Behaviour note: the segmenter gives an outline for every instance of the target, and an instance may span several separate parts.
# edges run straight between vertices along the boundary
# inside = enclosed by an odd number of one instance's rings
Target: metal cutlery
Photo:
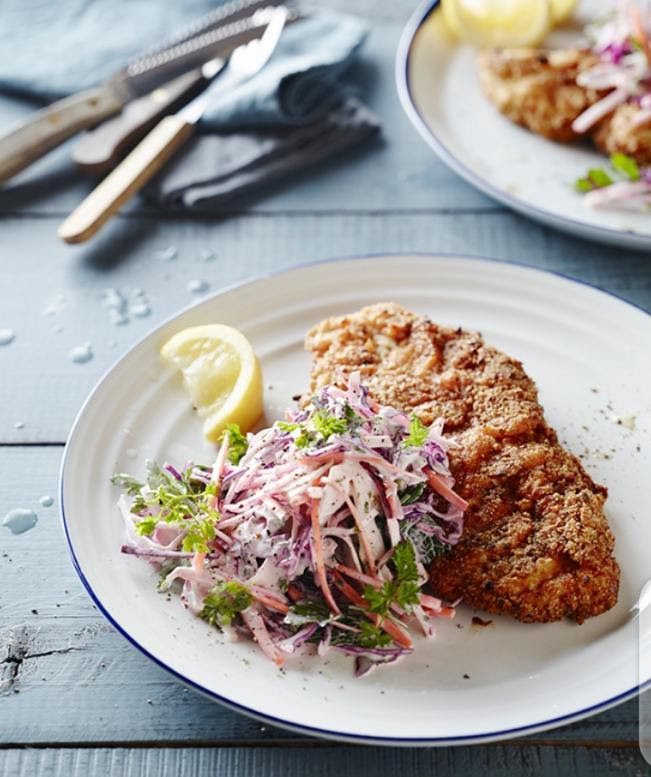
[[[135,58],[103,84],[57,101],[31,115],[0,138],[0,182],[6,181],[76,133],[120,112],[129,101],[143,96],[181,74],[196,68],[215,57],[226,58],[237,47],[261,36],[265,26],[255,11],[263,7],[278,5],[283,0],[233,0],[195,23],[173,38]]]
[[[192,135],[196,123],[205,112],[221,95],[252,77],[264,67],[272,55],[279,41],[289,13],[283,5],[274,9],[257,11],[255,16],[266,16],[266,26],[262,37],[240,46],[232,53],[225,68],[207,89],[185,106],[180,112],[165,117],[156,126],[116,168],[102,181],[59,227],[58,234],[65,242],[72,243],[83,242],[95,234],[165,163],[182,144]],[[216,61],[213,65],[218,69],[222,62]]]

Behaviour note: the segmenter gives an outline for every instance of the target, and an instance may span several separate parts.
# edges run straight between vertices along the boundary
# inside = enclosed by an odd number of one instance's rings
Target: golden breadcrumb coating
[[[640,114],[642,109],[634,103],[627,103],[618,107],[611,116],[602,121],[594,132],[593,139],[598,148],[608,155],[615,153],[622,153],[635,159],[639,165],[651,165],[651,121],[636,125],[635,120]]]
[[[613,556],[614,539],[602,509],[608,491],[593,482],[576,457],[562,448],[553,429],[545,421],[534,382],[526,375],[520,362],[485,344],[479,334],[440,326],[393,303],[369,306],[351,315],[326,319],[307,333],[306,346],[312,354],[311,390],[330,383],[343,384],[350,373],[358,370],[373,396],[380,402],[417,414],[425,424],[442,415],[446,433],[455,437],[459,445],[448,452],[456,491],[469,502],[461,542],[431,565],[431,583],[436,594],[450,601],[462,596],[468,605],[491,612],[509,614],[522,621],[543,622],[570,617],[579,622],[612,608],[617,600],[620,570]]]
[[[548,50],[524,48],[484,50],[478,56],[478,69],[481,84],[486,94],[499,110],[512,121],[550,139],[557,141],[570,141],[579,137],[572,129],[572,122],[583,112],[608,92],[577,86],[576,79],[579,72],[596,64],[599,60],[591,51],[578,49]]]

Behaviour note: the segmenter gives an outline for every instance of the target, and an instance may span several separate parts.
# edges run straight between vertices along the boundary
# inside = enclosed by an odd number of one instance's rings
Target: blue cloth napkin
[[[184,0],[178,3],[150,0],[2,0],[0,30],[0,92],[19,94],[47,102],[105,81],[132,56],[158,43],[221,4],[224,0]],[[286,28],[272,59],[262,72],[248,82],[217,101],[202,121],[207,129],[300,123],[309,121],[342,97],[337,78],[355,56],[367,35],[366,25],[359,19],[326,11],[318,11]]]
[[[144,194],[165,209],[203,211],[217,210],[234,198],[254,192],[256,197],[264,186],[288,177],[376,134],[380,125],[376,116],[351,95],[338,79],[357,53],[368,33],[365,23],[348,15],[319,10],[285,28],[278,46],[267,66],[248,82],[216,99],[202,120],[199,131],[149,185]],[[48,0],[0,0],[0,92],[18,94],[46,102],[99,84],[123,66],[130,57],[182,31],[188,24],[222,4],[224,0]]]

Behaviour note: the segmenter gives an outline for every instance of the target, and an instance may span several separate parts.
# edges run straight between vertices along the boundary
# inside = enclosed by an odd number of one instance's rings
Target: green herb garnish
[[[212,625],[221,626],[229,626],[238,614],[249,607],[253,601],[253,597],[245,586],[237,581],[222,581],[216,585],[204,599],[203,606],[199,616]]]
[[[246,435],[242,434],[239,425],[234,424],[228,424],[222,438],[228,431],[229,439],[228,459],[232,464],[237,465],[248,450],[248,441]]]
[[[313,415],[311,420],[315,430],[319,434],[327,441],[332,434],[344,434],[348,429],[348,423],[345,419],[341,419],[322,410],[318,410]]]
[[[408,437],[404,440],[403,445],[411,447],[421,447],[427,439],[428,429],[420,420],[417,416],[413,415],[411,417]]]
[[[613,168],[618,172],[633,181],[639,180],[641,176],[639,168],[635,160],[631,157],[621,153],[613,153],[610,157],[610,162]]]
[[[412,504],[418,501],[421,497],[425,489],[426,485],[424,482],[409,486],[400,491],[398,495],[400,503],[404,506]]]
[[[365,586],[363,594],[371,611],[383,616],[387,616],[391,605],[395,603],[409,612],[419,601],[418,573],[414,549],[410,541],[401,541],[395,548],[391,559],[395,573],[393,580],[385,582],[380,589],[369,585]]]
[[[603,168],[593,168],[589,170],[586,176],[580,177],[575,181],[575,189],[581,193],[585,193],[612,185],[617,179],[621,180],[623,178],[633,182],[640,180],[641,174],[639,167],[633,158],[621,153],[614,153],[609,158],[609,162],[612,169],[609,171]]]

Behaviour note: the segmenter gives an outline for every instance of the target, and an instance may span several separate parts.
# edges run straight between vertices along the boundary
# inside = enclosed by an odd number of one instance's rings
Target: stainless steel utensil
[[[254,11],[267,6],[275,6],[283,0],[234,0],[201,19],[177,36],[135,58],[102,85],[64,98],[31,115],[0,138],[0,182],[6,181],[76,133],[120,112],[126,103],[149,92],[179,75],[217,57],[226,58],[239,46],[260,36],[265,26]]]
[[[256,12],[256,16],[265,15],[268,23],[262,37],[239,47],[233,52],[224,70],[205,91],[185,106],[179,113],[165,117],[156,126],[116,168],[101,182],[61,225],[57,233],[67,243],[83,242],[95,234],[164,164],[173,154],[193,133],[196,122],[218,97],[258,73],[268,62],[279,41],[289,13],[283,5],[268,11],[262,10]]]

